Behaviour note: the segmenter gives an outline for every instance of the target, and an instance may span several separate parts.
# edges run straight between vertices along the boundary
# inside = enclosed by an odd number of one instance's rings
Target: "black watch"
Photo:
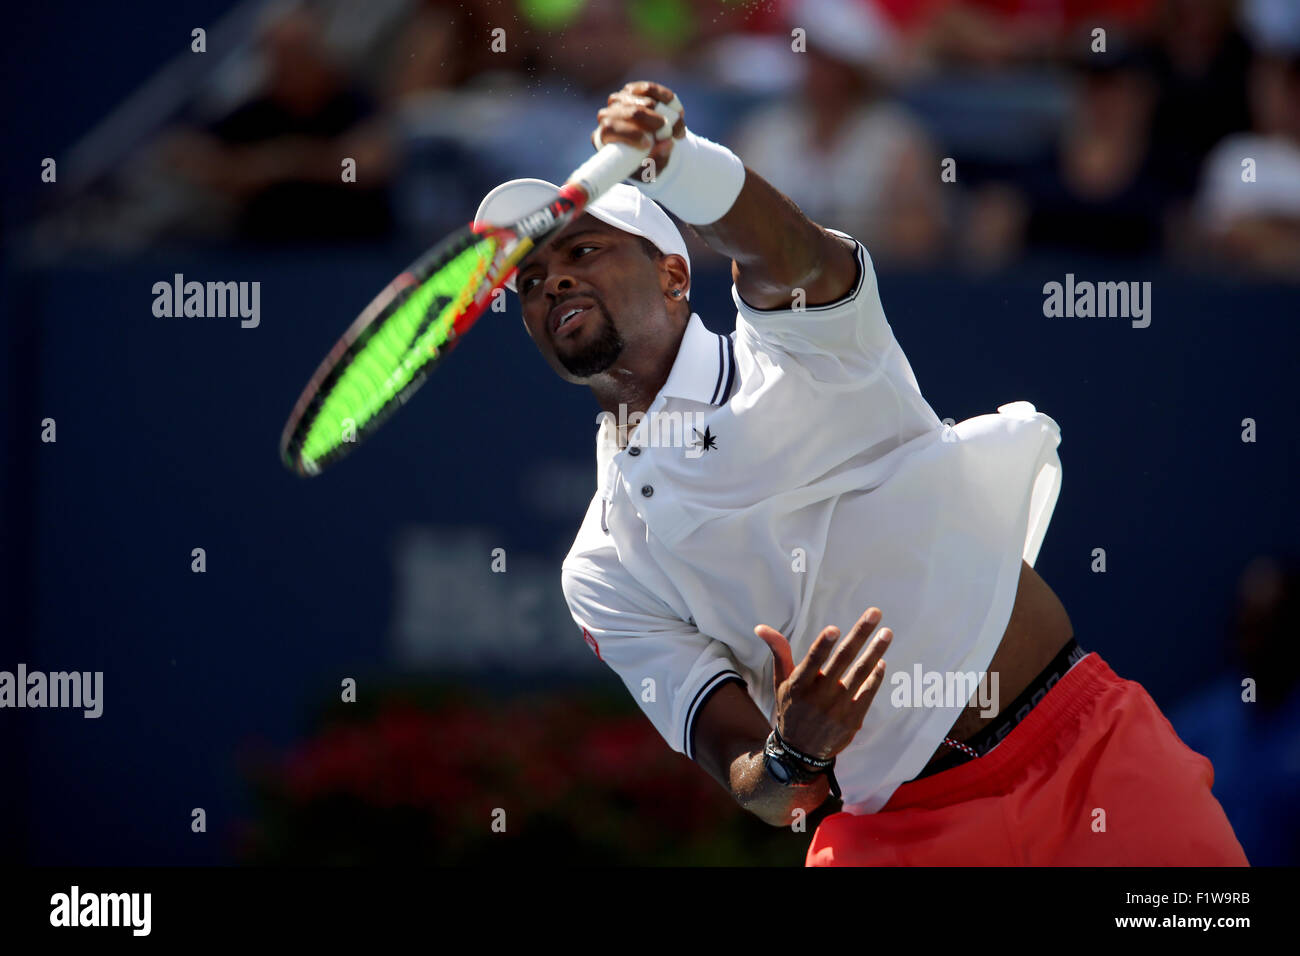
[[[823,773],[827,776],[832,794],[838,799],[841,794],[833,773],[833,760],[827,768],[813,770],[787,751],[780,742],[778,735],[774,729],[767,739],[764,750],[764,766],[769,775],[784,787],[802,787],[811,786]]]

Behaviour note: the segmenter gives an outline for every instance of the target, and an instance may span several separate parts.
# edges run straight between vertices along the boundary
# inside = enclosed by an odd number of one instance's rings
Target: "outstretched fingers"
[[[848,637],[835,651],[824,669],[825,676],[837,679],[847,670],[866,644],[869,636],[881,619],[881,610],[876,607],[870,607],[862,615],[850,630]]]
[[[849,669],[842,682],[852,696],[853,703],[864,713],[869,707],[884,678],[886,666],[883,656],[893,637],[893,632],[887,627],[881,629],[872,640],[865,654]]]
[[[795,670],[794,676],[799,680],[804,681],[811,677],[817,677],[821,675],[823,666],[830,656],[841,634],[840,629],[832,625],[823,629],[810,647],[808,652]]]

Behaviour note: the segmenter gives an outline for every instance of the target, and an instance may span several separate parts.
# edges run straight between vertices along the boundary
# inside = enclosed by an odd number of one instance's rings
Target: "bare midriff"
[[[1011,616],[998,648],[986,671],[998,674],[998,696],[1001,707],[1010,704],[1040,674],[1075,634],[1064,607],[1053,591],[1031,566],[1022,560],[1017,593]],[[981,716],[979,704],[964,709],[946,736],[964,742],[997,718]],[[925,770],[954,751],[942,743],[926,766]]]

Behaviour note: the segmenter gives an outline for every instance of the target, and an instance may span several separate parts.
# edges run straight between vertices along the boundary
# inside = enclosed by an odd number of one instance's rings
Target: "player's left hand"
[[[815,757],[829,759],[847,747],[859,730],[885,675],[883,654],[893,637],[891,628],[882,628],[867,642],[882,617],[879,608],[871,607],[860,617],[845,640],[840,641],[841,632],[836,626],[825,627],[814,641],[803,661],[795,666],[788,640],[778,631],[767,625],[757,625],[753,632],[768,645],[774,657],[775,727],[791,746]]]
[[[655,110],[656,102],[671,103],[675,94],[668,87],[649,81],[633,81],[609,96],[607,106],[597,112],[598,124],[591,137],[594,147],[598,131],[603,143],[623,142],[641,149],[654,144],[649,154],[654,163],[654,173],[657,177],[666,167],[675,140],[685,137],[684,110],[674,126],[672,136],[661,140],[654,139],[656,133],[663,125],[666,119]]]

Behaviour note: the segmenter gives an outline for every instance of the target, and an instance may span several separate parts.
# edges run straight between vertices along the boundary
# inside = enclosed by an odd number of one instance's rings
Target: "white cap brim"
[[[688,250],[679,230],[665,211],[631,184],[618,183],[586,207],[585,211],[597,219],[622,231],[648,239],[664,253],[683,256],[689,276],[691,266]],[[512,223],[550,202],[559,192],[559,186],[540,179],[523,178],[505,182],[492,190],[482,199],[474,220],[504,225]],[[517,293],[514,275],[506,283],[506,287]]]

